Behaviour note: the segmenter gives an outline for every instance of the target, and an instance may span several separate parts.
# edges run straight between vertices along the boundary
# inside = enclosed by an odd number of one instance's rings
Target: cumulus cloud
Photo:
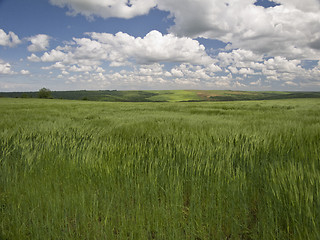
[[[53,49],[49,52],[45,52],[41,58],[41,61],[46,62],[55,62],[59,61],[66,60],[66,56],[67,54],[61,51]],[[36,57],[32,57],[35,59],[36,59]],[[33,56],[32,54],[31,56]]]
[[[13,47],[21,43],[21,41],[17,35],[10,31],[7,35],[6,32],[2,29],[0,29],[0,45],[4,46]]]
[[[320,37],[320,2],[317,0],[309,0],[305,1],[277,0],[280,5],[269,8],[254,5],[255,0],[235,0],[229,1],[211,0],[191,1],[177,0],[173,1],[169,0],[158,0],[158,8],[170,12],[174,18],[175,24],[170,28],[170,32],[174,33],[180,36],[199,37],[217,39],[230,44],[229,47],[234,48],[240,48],[253,51],[259,54],[264,54],[270,57],[280,55],[291,59],[295,58],[304,59],[319,59],[319,46],[318,41]]]
[[[242,68],[239,70],[239,74],[246,75],[254,75],[255,74],[254,70],[253,70],[249,68]]]
[[[286,81],[286,83],[285,81],[283,85],[286,86],[284,85],[294,86],[298,86],[298,84],[294,82],[290,81]]]
[[[153,8],[168,11],[174,22],[166,35],[155,30],[142,37],[135,37],[122,32],[116,34],[91,32],[80,38],[75,38],[51,50],[49,35],[40,34],[24,39],[30,42],[28,49],[31,55],[26,58],[31,62],[43,63],[42,69],[57,72],[60,79],[66,79],[70,84],[81,82],[105,84],[114,84],[119,82],[132,88],[136,86],[152,86],[156,88],[162,84],[169,87],[179,86],[221,88],[270,87],[274,82],[279,86],[320,86],[320,62],[316,63],[320,58],[320,0],[274,0],[275,6],[267,8],[255,5],[256,0],[201,0],[197,1],[185,0],[70,0],[49,0],[52,5],[68,8],[70,16],[80,14],[90,19],[97,17],[107,18],[114,17],[127,19],[146,14]],[[211,51],[211,56],[202,44],[194,39],[199,37],[221,40],[227,44],[225,48]],[[12,47],[22,42],[14,32],[7,33],[0,28],[0,45]],[[10,63],[0,60],[0,74],[31,74],[28,70],[13,71]],[[314,60],[307,68],[304,60]]]
[[[270,57],[252,58],[246,58],[249,52],[245,51],[234,50],[231,52],[223,52],[218,55],[219,61],[221,65],[228,69],[228,71],[235,75],[244,75],[244,77],[252,75],[259,75],[263,78],[267,79],[271,81],[282,81],[289,80],[291,81],[295,79],[300,81],[304,81],[307,79],[319,79],[320,73],[317,66],[313,68],[309,69],[303,68],[303,61],[299,60],[291,60],[281,56]],[[242,56],[238,54],[241,53],[246,56]]]
[[[306,59],[319,60],[320,48],[320,0],[274,0],[278,5],[268,8],[255,5],[256,0],[231,0],[227,1],[213,0],[188,1],[182,0],[94,0],[90,1],[76,0],[50,0],[51,4],[61,7],[67,7],[70,15],[74,15],[81,14],[89,18],[96,16],[105,18],[116,17],[128,19],[139,15],[143,15],[148,13],[150,9],[155,8],[169,12],[174,21],[174,25],[168,31],[178,36],[184,36],[193,38],[200,37],[213,39],[217,39],[229,44],[229,49],[242,49],[249,50],[257,54],[262,54],[268,57],[281,56],[287,59]],[[120,57],[115,55],[114,58]],[[117,65],[116,61],[112,62]]]
[[[5,60],[0,59],[0,75],[8,75],[19,74],[13,70],[12,71],[12,67],[10,63],[3,61]],[[25,75],[29,75],[30,73],[30,71],[28,70],[24,70],[24,69],[20,71],[20,74]]]
[[[259,80],[252,82],[248,83],[251,85],[256,86],[261,86],[262,82],[260,78]]]
[[[296,73],[302,71],[303,71],[302,67],[300,66],[301,62],[300,60],[288,60],[282,57],[278,56],[277,57],[269,59],[264,62],[265,65],[268,70],[277,70],[278,72],[285,73]]]
[[[281,56],[269,57],[250,50],[241,49],[227,50],[221,52],[215,57],[209,56],[204,47],[197,41],[187,37],[178,37],[172,34],[163,35],[156,31],[152,31],[142,38],[131,36],[125,33],[120,32],[114,35],[107,33],[85,33],[89,37],[75,38],[63,46],[59,46],[38,56],[33,53],[28,57],[28,61],[49,63],[53,65],[41,67],[45,70],[55,69],[60,71],[59,79],[67,79],[68,83],[89,82],[99,83],[103,82],[114,83],[118,81],[131,87],[135,80],[138,87],[153,84],[155,88],[160,84],[168,84],[168,88],[176,86],[187,88],[187,83],[194,88],[199,87],[235,88],[253,86],[263,87],[276,81],[285,86],[290,86],[284,82],[309,81],[320,78],[319,66],[307,70],[303,68],[301,60],[291,60]],[[106,72],[105,66],[110,69],[117,67],[133,68],[133,70]]]
[[[0,74],[7,75],[13,74],[15,73],[11,68],[11,67],[10,63],[4,61],[0,59]]]
[[[30,73],[30,71],[28,70],[22,70],[19,72],[23,75],[29,75]]]
[[[154,30],[149,33],[143,38],[138,37],[136,38],[125,33],[120,32],[114,35],[107,33],[86,33],[90,38],[74,38],[72,43],[63,47],[60,46],[45,53],[40,57],[34,54],[28,57],[28,60],[35,62],[59,62],[67,67],[68,65],[71,71],[90,71],[94,65],[97,67],[106,61],[111,66],[121,66],[138,64],[143,65],[164,62],[189,63],[200,65],[205,65],[210,67],[211,71],[220,71],[221,69],[214,64],[215,60],[208,56],[203,45],[199,44],[199,42],[190,38],[184,37],[179,38],[171,34],[163,35],[159,32]]]
[[[40,62],[41,60],[39,57],[34,54],[32,54],[26,58],[28,59],[28,60],[32,62]]]
[[[74,16],[80,14],[85,16],[91,20],[94,16],[98,16],[104,18],[116,17],[120,18],[124,18],[128,19],[136,16],[143,15],[148,13],[150,9],[156,6],[156,0],[92,0],[88,1],[80,0],[50,0],[50,3],[56,6],[61,7],[67,7],[69,10],[68,14]]]
[[[190,62],[196,64],[209,64],[213,61],[207,54],[203,45],[199,44],[199,42],[190,38],[184,37],[177,37],[172,34],[162,35],[159,31],[153,30],[147,34],[143,39],[139,37],[135,38],[125,33],[120,32],[115,35],[104,33],[91,33],[87,34],[93,39],[99,42],[107,50],[114,49],[110,52],[109,59],[115,62],[127,60],[133,57],[138,63],[145,64],[157,62]]]
[[[217,39],[229,44],[229,48],[236,49],[240,48],[248,50],[271,57],[279,55],[288,59],[308,59],[319,60],[320,48],[319,40],[320,38],[320,0],[274,0],[278,5],[268,8],[255,5],[256,0],[231,0],[227,1],[213,0],[188,1],[182,0],[94,0],[90,1],[76,0],[50,0],[51,4],[61,7],[67,7],[71,15],[81,14],[89,18],[96,16],[107,18],[111,17],[130,18],[148,13],[150,9],[155,8],[170,12],[175,24],[168,31],[178,36],[184,36],[193,38],[200,37],[213,39]]]
[[[222,88],[227,86],[230,88],[236,83],[232,81],[232,76],[216,76],[211,72],[210,72],[208,67],[202,66],[196,66],[189,64],[181,64],[174,67],[168,72],[163,64],[155,63],[154,64],[142,65],[134,67],[133,70],[123,70],[118,72],[100,73],[96,72],[89,75],[83,74],[77,74],[66,78],[66,82],[70,84],[77,84],[82,83],[93,84],[102,88],[106,88],[111,86],[115,87],[116,86],[121,89],[141,89],[143,85],[143,89],[180,89],[182,88],[187,89],[204,88],[209,87]],[[214,77],[209,77],[209,75]]]
[[[49,46],[49,42],[50,38],[48,35],[42,34],[38,34],[38,35],[28,38],[28,39],[31,43],[32,44],[28,46],[28,51],[33,52],[46,51]]]
[[[218,54],[219,62],[220,60],[220,65],[225,67],[229,65],[234,65],[238,67],[250,67],[252,63],[259,62],[263,60],[263,55],[260,55],[256,54],[249,50],[239,49],[237,49],[230,52],[221,52]]]
[[[83,72],[91,69],[83,69],[83,71],[72,71],[68,68],[70,75],[64,74],[66,67],[60,68],[61,71],[60,78],[65,80],[70,84],[93,84],[102,88],[115,87],[122,89],[164,89],[191,89],[211,88],[218,89],[263,89],[271,89],[271,85],[289,87],[295,86],[289,83],[296,83],[297,87],[304,86],[319,86],[320,70],[318,66],[309,70],[303,69],[298,62],[294,62],[279,57],[261,60],[259,69],[243,68],[238,68],[231,65],[221,70],[228,69],[228,71],[215,72],[210,70],[210,66],[204,66],[188,64],[183,63],[168,67],[164,64],[157,63],[145,65],[135,65],[131,68],[119,71],[106,71],[102,72],[97,68],[92,67],[90,72]],[[230,72],[233,67],[235,72]],[[59,69],[57,65],[55,69]]]
[[[74,38],[63,45],[47,51],[40,55],[32,54],[28,57],[29,61],[53,64],[41,67],[45,70],[55,69],[60,72],[59,79],[67,79],[68,84],[83,82],[99,84],[120,82],[124,85],[128,83],[128,88],[133,87],[134,83],[138,86],[148,86],[153,84],[154,88],[160,84],[166,84],[168,88],[176,86],[187,88],[188,83],[191,87],[225,88],[270,87],[271,83],[277,81],[279,85],[288,86],[292,83],[301,82],[316,84],[320,76],[320,65],[310,69],[303,68],[302,59],[293,59],[289,56],[280,52],[271,56],[262,52],[253,47],[233,49],[232,42],[216,56],[209,56],[204,46],[190,37],[178,36],[172,33],[164,35],[155,30],[142,37],[136,37],[120,32],[116,34],[89,32],[82,38]],[[308,52],[317,50],[317,42],[310,39],[312,47]],[[110,72],[114,67],[134,69]],[[269,11],[261,7],[254,6],[263,11]]]

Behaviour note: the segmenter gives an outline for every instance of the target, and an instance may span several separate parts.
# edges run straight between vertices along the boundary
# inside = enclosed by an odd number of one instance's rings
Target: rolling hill
[[[52,91],[52,97],[56,99],[82,100],[116,102],[191,102],[214,101],[228,101],[251,100],[263,100],[282,99],[305,98],[320,98],[320,92],[291,92],[269,91],[242,91],[220,90],[163,90],[125,91],[110,90],[90,91],[82,90],[80,91]],[[38,98],[38,92],[0,92],[0,97],[19,98]]]

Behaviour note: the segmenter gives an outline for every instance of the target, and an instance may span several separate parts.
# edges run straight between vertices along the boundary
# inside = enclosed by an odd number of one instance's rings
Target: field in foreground
[[[20,99],[8,99],[2,98],[0,105],[0,239],[164,239],[192,239],[196,240],[215,239],[320,239],[320,99],[300,99],[275,101],[179,103],[112,103],[56,100]]]

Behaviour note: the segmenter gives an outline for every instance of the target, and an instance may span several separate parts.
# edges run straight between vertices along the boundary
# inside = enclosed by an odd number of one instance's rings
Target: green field
[[[192,102],[215,101],[228,101],[251,100],[269,100],[284,99],[307,98],[320,98],[320,92],[292,92],[270,91],[242,91],[220,90],[167,90],[153,91],[149,90],[139,91],[120,91],[112,90],[88,91],[82,90],[84,91],[52,91],[52,98],[58,99],[79,100],[101,101],[114,102]],[[23,98],[38,98],[38,92],[0,92],[0,97]]]
[[[0,98],[0,240],[69,239],[130,239],[187,240],[226,239],[261,240],[280,239],[320,239],[320,99],[299,99],[260,101],[210,102],[123,103],[78,101],[47,99],[14,99]]]

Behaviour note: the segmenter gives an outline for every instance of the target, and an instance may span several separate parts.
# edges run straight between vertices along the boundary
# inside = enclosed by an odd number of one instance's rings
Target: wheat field
[[[194,240],[217,239],[302,239],[320,239],[320,99],[305,99],[258,101],[185,103],[114,103],[58,100],[22,99],[0,99],[0,239],[136,239],[186,239]]]

